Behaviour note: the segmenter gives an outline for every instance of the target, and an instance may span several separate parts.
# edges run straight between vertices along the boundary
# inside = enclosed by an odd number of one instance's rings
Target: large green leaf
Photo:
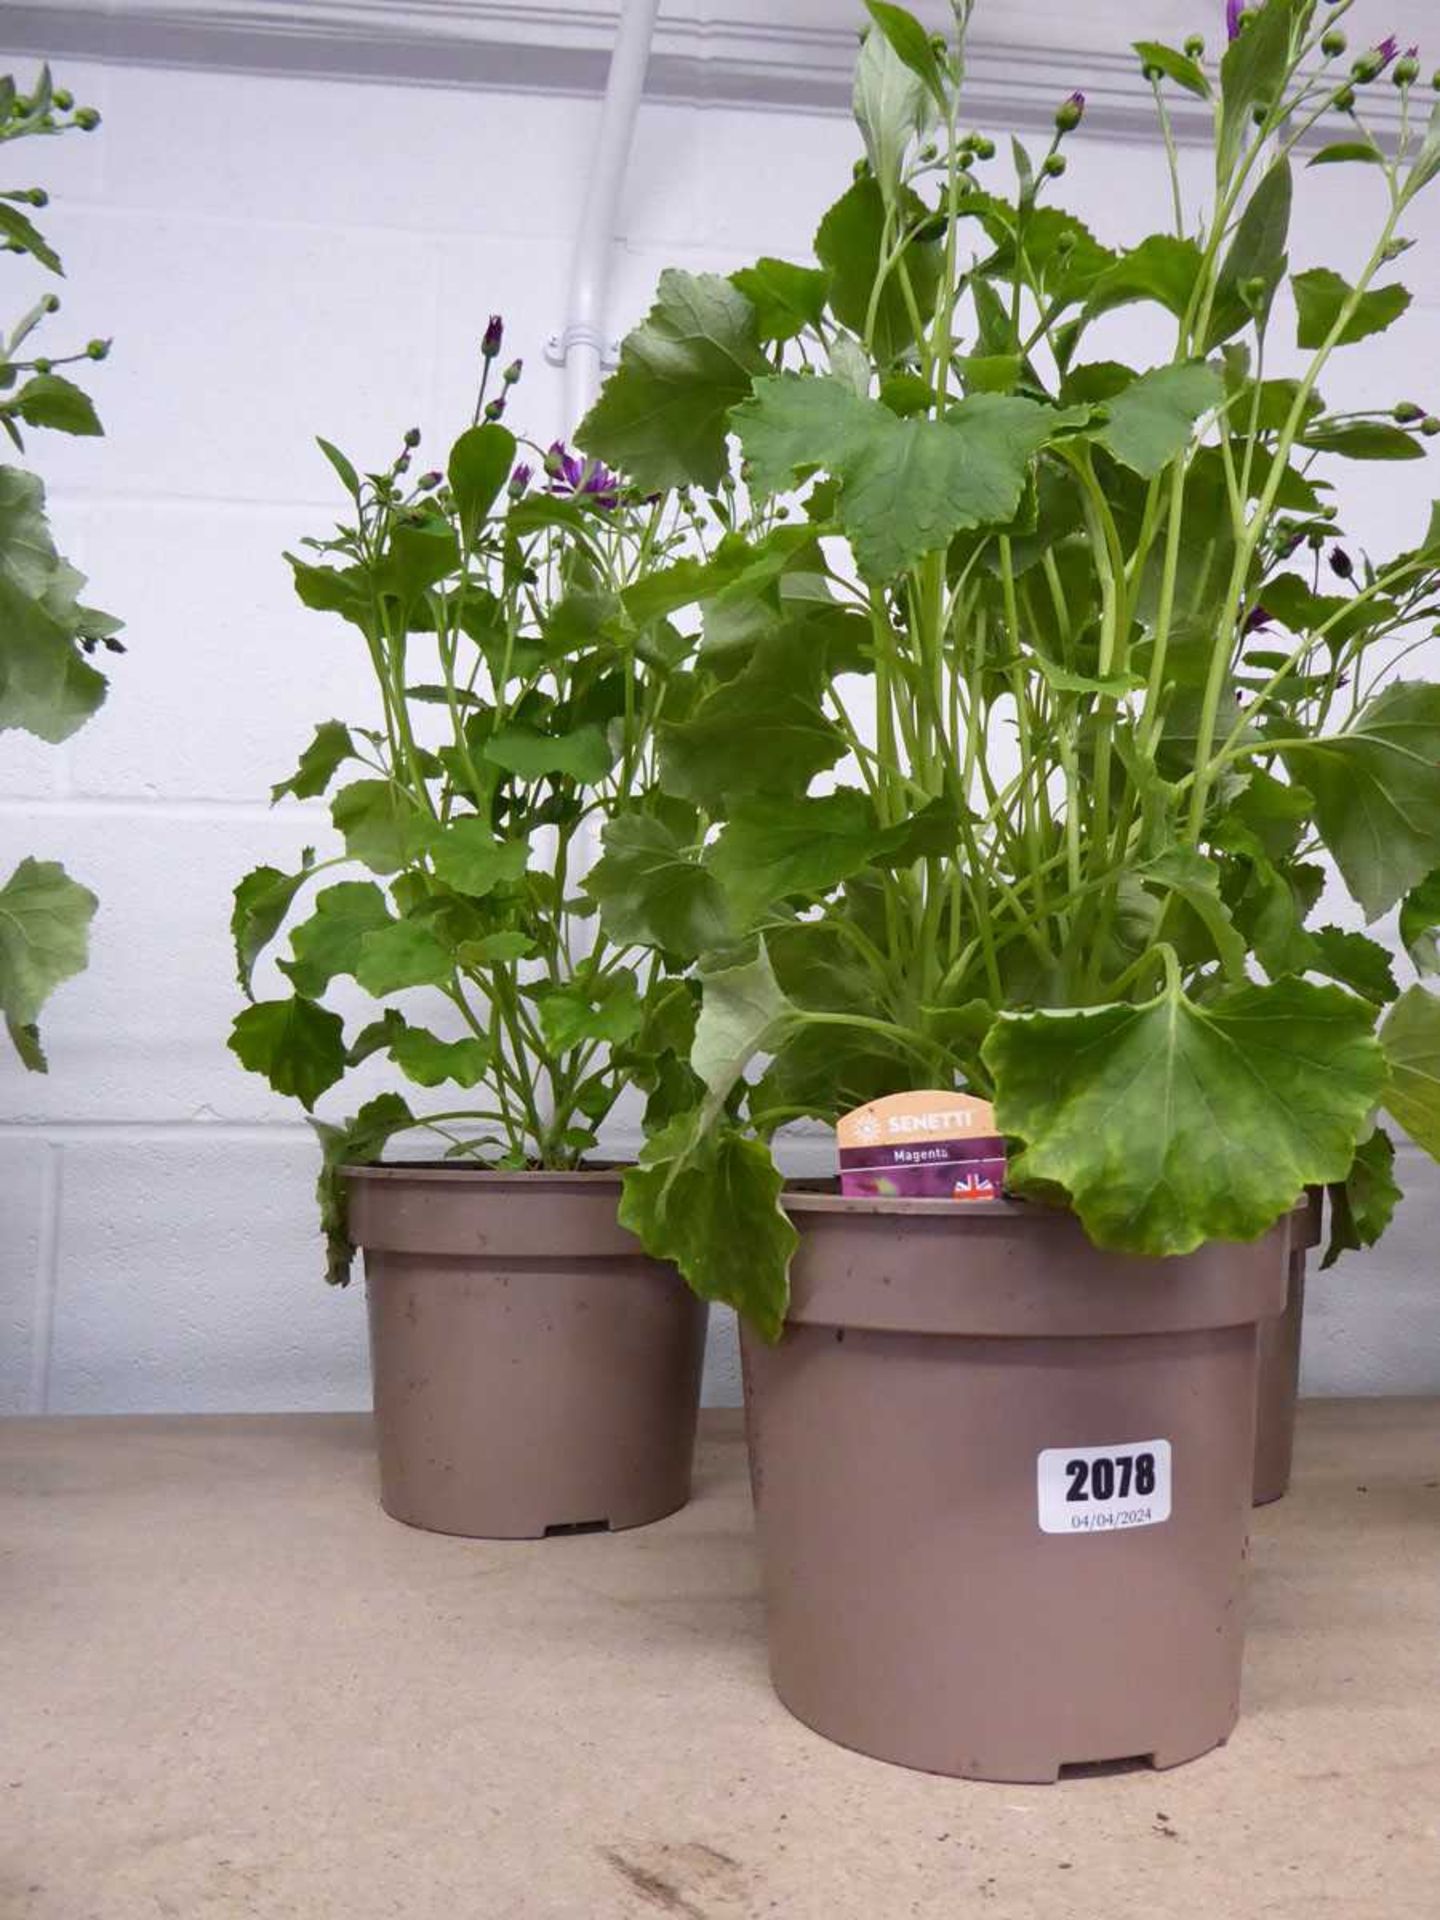
[[[31,598],[0,570],[0,730],[19,727],[54,745],[65,741],[96,712],[106,697],[106,678],[89,664],[76,644],[81,615],[66,573],[61,575],[42,598]]]
[[[1316,823],[1351,892],[1373,921],[1440,865],[1440,685],[1395,682],[1370,701],[1342,733],[1284,749],[1286,765],[1314,796]]]
[[[799,1238],[779,1202],[785,1183],[765,1145],[727,1126],[707,1132],[697,1140],[694,1115],[685,1112],[648,1141],[637,1164],[625,1174],[619,1219],[654,1256],[671,1261],[698,1296],[731,1304],[769,1341],[780,1338],[789,1291],[787,1272]]]
[[[414,1115],[400,1096],[389,1092],[365,1104],[357,1115],[338,1126],[312,1120],[322,1151],[322,1164],[317,1183],[317,1198],[327,1253],[327,1280],[334,1285],[347,1285],[350,1277],[353,1251],[348,1235],[344,1169],[348,1166],[369,1164],[379,1158],[391,1137],[415,1125]]]
[[[721,1107],[753,1059],[763,1053],[773,1053],[797,1014],[779,986],[763,939],[753,956],[740,961],[704,969],[701,974],[702,999],[690,1060],[691,1067],[707,1090],[713,1108]]]
[[[95,894],[70,878],[58,863],[24,858],[0,890],[0,1012],[25,1063],[31,1070],[43,1071],[45,1065],[35,1028],[40,1011],[56,986],[84,970],[88,960],[88,930],[98,904]]]
[[[1389,1078],[1382,1103],[1415,1142],[1435,1159],[1440,1159],[1440,999],[1419,985],[1407,989],[1390,1011],[1380,1029],[1380,1039],[1389,1067]]]
[[[874,176],[888,201],[894,198],[901,186],[907,150],[933,118],[936,97],[922,75],[901,58],[884,29],[866,33],[855,67],[852,96],[854,114],[862,134]]]
[[[821,796],[746,802],[735,808],[706,861],[721,880],[738,919],[745,921],[787,896],[822,896],[867,864],[915,859],[926,853],[953,853],[959,830],[954,810],[942,802],[918,817],[887,827],[881,826],[869,796],[851,788]]]
[[[645,1017],[634,974],[626,972],[593,979],[584,970],[575,981],[549,987],[538,993],[536,1002],[546,1046],[555,1053],[564,1053],[584,1042],[601,1042],[615,1047],[635,1038]]]
[[[393,923],[386,896],[374,882],[342,882],[324,889],[316,896],[312,916],[294,928],[291,939],[294,961],[281,964],[298,992],[312,999],[318,998],[335,976],[356,975],[365,936]]]
[[[314,867],[314,850],[305,848],[300,870],[292,875],[266,865],[253,870],[235,887],[230,931],[235,945],[238,982],[247,996],[251,996],[253,973],[256,962],[280,928],[299,889],[305,884]]]
[[[484,897],[501,885],[517,881],[526,869],[530,852],[527,841],[499,841],[482,817],[465,816],[452,821],[436,838],[431,847],[431,859],[437,876],[449,886],[472,897]]]
[[[302,754],[296,771],[288,779],[271,787],[272,802],[288,794],[298,798],[314,797],[324,793],[338,767],[354,755],[354,746],[348,728],[340,721],[330,720],[319,725],[310,744]]]
[[[885,200],[877,180],[868,175],[856,180],[824,216],[814,238],[814,252],[829,276],[829,304],[836,319],[863,339],[870,314],[873,293],[883,258],[887,232]],[[891,271],[875,306],[873,344],[875,360],[885,368],[915,342],[915,332],[898,267]],[[927,322],[933,310],[943,261],[937,240],[912,238],[901,258],[922,323]],[[897,214],[913,234],[929,220],[929,211],[909,188],[896,195]]]
[[[1158,368],[1141,376],[1107,403],[1108,420],[1095,437],[1118,460],[1144,478],[1154,477],[1192,442],[1197,421],[1221,403],[1224,385],[1217,371],[1202,363],[1194,362]]]
[[[454,443],[447,464],[447,475],[461,523],[462,543],[467,551],[473,546],[477,530],[509,478],[518,448],[513,434],[497,423],[488,422],[468,428]]]
[[[1299,315],[1298,344],[1304,349],[1318,349],[1326,344],[1354,290],[1339,275],[1327,269],[1316,269],[1294,276],[1292,283]],[[1395,284],[1360,294],[1355,310],[1337,337],[1336,345],[1351,344],[1388,329],[1410,306],[1413,298],[1403,286]]]
[[[450,982],[455,966],[455,955],[426,925],[402,919],[362,935],[355,971],[356,980],[367,992],[381,996],[418,986],[443,986]]]
[[[404,1024],[389,1044],[390,1056],[413,1083],[429,1088],[451,1082],[468,1090],[480,1083],[489,1068],[491,1056],[489,1045],[479,1037],[469,1037],[454,1041],[443,1041],[425,1029]]]
[[[241,1012],[233,1023],[229,1046],[245,1067],[264,1076],[278,1093],[299,1098],[308,1110],[319,1096],[343,1077],[347,1064],[341,1018],[310,1000],[299,996],[287,1000],[256,1002]]]
[[[700,863],[698,848],[687,844],[661,819],[639,814],[621,814],[608,821],[603,834],[604,853],[585,879],[585,891],[596,902],[606,934],[618,945],[647,945],[684,959],[723,944],[733,936],[719,883]]]
[[[717,274],[693,275],[671,269],[661,275],[657,300],[642,324],[623,341],[621,363],[576,434],[577,446],[622,468],[642,487],[662,489],[693,484],[715,489],[725,475],[729,410],[748,394],[752,377],[769,369],[758,342],[753,311],[744,296]]]
[[[1393,1176],[1395,1148],[1386,1131],[1377,1128],[1370,1138],[1359,1145],[1347,1180],[1329,1186],[1329,1240],[1321,1269],[1331,1267],[1343,1252],[1365,1248],[1376,1243],[1389,1225],[1402,1194]]]
[[[1021,397],[982,392],[966,397],[941,420],[898,417],[881,402],[861,399],[836,378],[783,374],[757,383],[754,398],[735,410],[735,425],[751,467],[752,485],[761,493],[780,491],[799,474],[819,465],[840,479],[839,517],[863,572],[873,580],[889,580],[926,552],[945,546],[960,529],[1009,524],[1019,507],[1033,458],[1044,444],[1084,416],[1063,414]]]
[[[1423,974],[1440,974],[1440,869],[1429,875],[1407,894],[1400,907],[1399,930],[1401,941],[1418,971]]]
[[[1116,261],[1097,278],[1087,301],[1086,318],[1092,318],[1135,301],[1154,301],[1179,318],[1185,317],[1202,265],[1202,254],[1195,241],[1164,234],[1152,235]]]
[[[1271,166],[1245,206],[1218,276],[1206,341],[1208,352],[1253,322],[1264,328],[1288,263],[1287,248],[1293,199],[1293,176],[1288,160],[1282,157]]]
[[[1363,934],[1327,925],[1307,936],[1312,950],[1308,963],[1309,969],[1337,982],[1378,1006],[1387,1004],[1397,997],[1399,990],[1394,974],[1391,956],[1386,948]]]
[[[335,795],[330,809],[335,828],[343,835],[349,855],[376,873],[389,874],[399,870],[424,851],[436,835],[435,819],[420,809],[407,795],[386,780],[366,779],[350,783]]]
[[[29,426],[60,431],[79,436],[101,436],[103,429],[90,397],[70,380],[56,374],[39,374],[26,381],[6,404],[6,411],[12,411]]]
[[[1348,459],[1367,461],[1413,461],[1425,458],[1425,446],[1415,435],[1405,432],[1401,427],[1381,421],[1345,421],[1334,423],[1321,420],[1305,431],[1302,444],[1311,451],[1330,453]]]
[[[924,84],[938,108],[943,112],[946,107],[946,90],[939,60],[929,32],[915,16],[905,9],[886,0],[865,0],[866,10],[897,56]]]
[[[1188,92],[1203,100],[1210,97],[1211,89],[1203,68],[1187,55],[1163,43],[1147,40],[1133,43],[1134,50],[1140,57],[1147,72],[1153,71],[1167,76]]]
[[[757,339],[766,342],[780,343],[818,325],[824,314],[828,277],[820,271],[765,255],[752,266],[731,274],[731,284],[748,300],[753,310]]]
[[[1011,1174],[1017,1186],[1064,1190],[1097,1246],[1152,1255],[1182,1254],[1210,1240],[1246,1241],[1258,1237],[1313,1185],[1344,1179],[1385,1083],[1385,1061],[1372,1032],[1373,1009],[1339,989],[1287,979],[1273,985],[1237,987],[1198,1005],[1174,985],[1143,1005],[1002,1016],[984,1045],[982,1056],[994,1075],[997,1123],[1025,1144]]]
[[[527,781],[560,774],[587,786],[603,780],[614,764],[614,755],[601,727],[587,724],[567,733],[551,734],[514,722],[499,729],[486,740],[482,757]]]
[[[1226,163],[1253,135],[1252,116],[1255,109],[1276,106],[1289,65],[1292,32],[1297,0],[1266,0],[1227,48],[1221,60],[1221,94],[1223,110],[1222,164]]]

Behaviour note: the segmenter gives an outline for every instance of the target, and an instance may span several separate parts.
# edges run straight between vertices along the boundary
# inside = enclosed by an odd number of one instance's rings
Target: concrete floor
[[[377,1509],[366,1420],[339,1416],[0,1422],[0,1914],[7,1920],[675,1920],[895,1920],[976,1915],[995,1920],[1325,1920],[1435,1920],[1440,1911],[1440,1401],[1351,1401],[1306,1406],[1292,1496],[1257,1516],[1245,1717],[1229,1747],[1187,1767],[1021,1788],[945,1781],[867,1760],[824,1742],[789,1717],[768,1690],[741,1436],[734,1415],[709,1415],[694,1504],[666,1524],[630,1533],[517,1545],[470,1543],[402,1529]]]

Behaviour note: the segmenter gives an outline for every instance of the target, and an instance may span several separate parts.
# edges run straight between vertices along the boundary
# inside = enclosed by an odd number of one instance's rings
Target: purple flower
[[[1055,123],[1058,132],[1063,134],[1073,130],[1080,125],[1084,115],[1086,101],[1084,93],[1077,90],[1067,97],[1056,112]]]
[[[597,506],[606,511],[613,510],[619,503],[619,478],[599,461],[584,459],[567,449],[563,441],[555,441],[547,451],[545,465],[551,493],[564,496],[584,495],[592,499]]]
[[[530,465],[523,462],[515,466],[508,484],[508,491],[511,499],[520,499],[529,488],[533,475],[533,470]]]
[[[1226,21],[1228,38],[1232,43],[1239,37],[1241,30],[1241,17],[1247,9],[1246,0],[1227,0]]]
[[[1397,58],[1399,51],[1399,46],[1396,38],[1393,34],[1388,36],[1381,42],[1376,51],[1381,63],[1381,71]]]
[[[483,338],[481,350],[483,358],[488,361],[495,359],[500,354],[503,338],[503,318],[497,314],[493,314],[489,317]]]
[[[1268,627],[1272,617],[1263,605],[1258,604],[1249,611],[1244,623],[1243,631],[1246,636],[1254,632]]]

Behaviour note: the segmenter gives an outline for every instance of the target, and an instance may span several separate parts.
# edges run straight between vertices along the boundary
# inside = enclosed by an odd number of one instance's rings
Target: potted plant
[[[689,699],[688,641],[646,612],[644,572],[688,531],[686,502],[637,494],[599,464],[519,443],[502,420],[518,361],[452,446],[444,469],[411,476],[417,430],[383,471],[361,474],[334,445],[320,443],[350,502],[343,526],[290,560],[300,600],[356,629],[373,677],[376,724],[323,723],[274,799],[326,795],[343,850],[288,873],[262,866],[239,883],[233,920],[241,985],[253,1000],[236,1018],[230,1044],[242,1063],[310,1110],[329,1089],[380,1061],[432,1099],[380,1090],[344,1122],[316,1121],[324,1161],[318,1190],[332,1282],[347,1281],[353,1241],[365,1249],[382,1501],[392,1516],[444,1532],[513,1537],[648,1523],[687,1500],[706,1320],[704,1307],[616,1221],[619,1175],[589,1162],[622,1088],[639,1083],[657,1115],[692,1101],[693,988],[638,942],[662,923],[682,955],[710,937],[702,915],[678,899],[624,930],[596,934],[576,885],[597,825],[623,804],[654,805],[654,729]],[[283,993],[254,999],[256,961],[288,923]],[[323,1002],[342,978],[378,1004],[356,1029]],[[402,1134],[441,1143],[438,1161],[371,1164]],[[485,380],[495,371],[503,333],[496,317],[483,340]]]
[[[1346,53],[1343,0],[1230,4],[1219,48],[1140,43],[1174,183],[1173,229],[1112,247],[1057,203],[1083,95],[1062,102],[1045,152],[1013,143],[1014,192],[994,180],[994,143],[965,129],[963,2],[949,43],[872,0],[854,88],[865,157],[817,231],[812,264],[765,259],[727,279],[670,273],[578,438],[645,484],[713,483],[734,437],[752,498],[793,503],[824,556],[760,512],[743,593],[734,555],[669,579],[733,637],[730,677],[660,731],[658,793],[609,825],[592,895],[628,916],[647,887],[628,850],[678,798],[702,817],[654,885],[711,884],[728,927],[696,963],[703,999],[690,1061],[704,1092],[651,1131],[620,1212],[650,1251],[744,1314],[750,1432],[776,1687],[795,1713],[849,1746],[945,1773],[1046,1780],[1065,1765],[1143,1754],[1166,1766],[1223,1741],[1238,1709],[1241,1578],[1253,1462],[1257,1324],[1280,1309],[1306,1188],[1330,1187],[1333,1247],[1373,1242],[1397,1198],[1382,1106],[1425,1148],[1440,1151],[1440,1001],[1421,985],[1400,991],[1386,946],[1317,913],[1327,854],[1367,922],[1398,908],[1410,954],[1433,971],[1440,891],[1440,692],[1407,657],[1440,608],[1440,514],[1419,546],[1383,562],[1360,558],[1342,530],[1346,461],[1418,460],[1440,423],[1410,402],[1384,414],[1328,411],[1319,384],[1333,355],[1380,336],[1410,302],[1393,275],[1410,206],[1440,171],[1440,116],[1422,110],[1417,59],[1392,45]],[[927,1087],[989,1100],[1010,1150],[1007,1200],[976,1206],[786,1191],[770,1146],[783,1123]],[[1288,260],[1292,194],[1358,168],[1375,189],[1373,248],[1357,278]],[[1214,114],[1214,192],[1196,208],[1180,179],[1168,106],[1177,88]],[[1127,367],[1104,346],[1108,314],[1138,304],[1153,322],[1155,365]],[[1404,113],[1398,153],[1367,132],[1365,89],[1394,81]]]
[[[49,743],[61,743],[81,727],[105,700],[107,682],[91,659],[98,648],[122,652],[119,621],[79,602],[85,579],[58,551],[47,517],[44,486],[38,476],[18,466],[0,464],[0,731],[18,727]],[[39,1011],[56,987],[85,968],[96,897],[55,862],[25,857],[0,887],[0,1013],[21,1063],[30,1071],[47,1071],[38,1026]],[[60,308],[59,296],[47,291],[0,340],[0,425],[15,448],[24,451],[26,429],[90,436],[103,431],[89,396],[57,367],[105,359],[110,343],[96,338],[79,352],[50,356],[33,352],[39,330]],[[98,127],[99,114],[54,85],[46,67],[30,93],[20,93],[12,76],[0,77],[0,143]],[[62,261],[25,210],[48,205],[46,190],[36,187],[0,191],[0,246],[59,276]]]

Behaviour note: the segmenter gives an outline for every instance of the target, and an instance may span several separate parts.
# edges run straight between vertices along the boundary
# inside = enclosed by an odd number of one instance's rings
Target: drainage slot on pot
[[[572,1536],[606,1532],[610,1530],[609,1518],[589,1521],[553,1524],[544,1529],[544,1538],[554,1537]]]
[[[1154,1771],[1155,1767],[1153,1754],[1140,1754],[1102,1761],[1066,1763],[1061,1765],[1058,1776],[1060,1780],[1108,1777],[1139,1771]]]

